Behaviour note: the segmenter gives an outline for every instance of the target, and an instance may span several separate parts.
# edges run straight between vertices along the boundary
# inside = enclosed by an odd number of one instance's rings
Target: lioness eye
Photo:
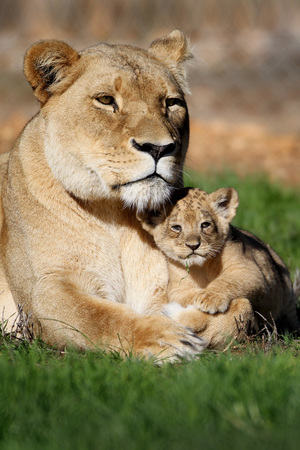
[[[182,231],[182,227],[179,225],[173,225],[172,227],[171,225],[171,230],[177,232],[175,233],[180,233]]]
[[[101,96],[99,96],[95,98],[95,100],[105,105],[113,105],[115,102],[114,97],[105,95]]]
[[[203,222],[201,225],[201,229],[206,229],[210,227],[211,223],[209,222]]]
[[[179,105],[177,106],[183,106],[183,101],[179,98],[167,98],[166,101],[166,107],[169,108],[173,106]]]

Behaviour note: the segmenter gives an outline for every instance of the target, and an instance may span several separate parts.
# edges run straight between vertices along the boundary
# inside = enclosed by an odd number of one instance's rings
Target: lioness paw
[[[161,364],[165,362],[178,362],[184,359],[188,360],[197,358],[207,346],[205,341],[188,327],[166,317],[161,315],[157,316],[148,316],[147,319],[146,327],[141,328],[139,333],[135,338],[135,347],[137,352],[147,357],[153,358],[157,364]]]
[[[165,339],[158,340],[161,348],[161,349],[155,356],[157,363],[170,362],[179,362],[183,359],[189,360],[197,358],[202,352],[205,349],[206,345],[205,341],[191,330],[183,328],[184,332],[177,333],[172,336],[170,332],[166,334]]]

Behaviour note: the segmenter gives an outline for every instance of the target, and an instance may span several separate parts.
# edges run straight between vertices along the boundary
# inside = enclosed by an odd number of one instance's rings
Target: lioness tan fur
[[[224,335],[229,334],[234,336],[237,332],[238,321],[241,313],[245,323],[253,320],[252,311],[257,312],[256,321],[261,324],[264,317],[269,323],[283,321],[290,331],[296,331],[298,327],[295,298],[287,268],[281,259],[271,248],[249,232],[233,227],[230,223],[235,216],[238,203],[238,193],[232,188],[223,188],[209,194],[198,188],[188,188],[178,191],[174,197],[175,204],[166,205],[158,212],[148,212],[138,215],[143,227],[153,236],[155,242],[168,258],[170,277],[168,289],[168,301],[177,303],[165,306],[165,311],[170,317],[196,328],[198,319],[200,322],[198,331],[202,330],[202,314],[197,318],[194,307],[184,311],[180,306],[193,305],[203,312],[218,316],[214,323],[220,327],[220,333]],[[222,344],[222,337],[208,331],[208,336],[203,329],[202,335],[211,345]],[[232,330],[224,319],[223,313],[228,310],[230,315],[236,314],[237,322],[232,321]]]
[[[170,197],[173,187],[182,186],[182,167],[188,143],[189,125],[187,109],[184,96],[187,91],[185,63],[191,56],[189,43],[180,31],[176,30],[166,37],[153,42],[148,51],[124,45],[101,44],[78,52],[62,41],[43,41],[32,46],[25,55],[24,72],[41,106],[41,110],[25,127],[10,154],[3,156],[0,170],[2,198],[1,209],[1,308],[8,317],[15,309],[14,304],[21,303],[27,313],[32,313],[36,331],[45,340],[61,347],[70,344],[87,349],[99,344],[105,349],[120,349],[126,353],[131,350],[146,355],[160,354],[162,358],[175,359],[179,356],[199,354],[203,347],[202,340],[185,327],[159,314],[159,304],[167,289],[168,275],[166,260],[136,219],[136,211],[159,207]]]

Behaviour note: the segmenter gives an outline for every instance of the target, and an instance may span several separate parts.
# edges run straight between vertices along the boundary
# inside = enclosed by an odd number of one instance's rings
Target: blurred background
[[[0,151],[7,151],[29,118],[38,111],[38,105],[22,72],[23,56],[28,47],[35,41],[51,38],[64,40],[79,50],[102,41],[113,43],[127,43],[147,48],[153,39],[167,34],[175,28],[179,28],[185,32],[192,42],[195,61],[190,67],[189,76],[192,94],[187,97],[191,119],[191,140],[187,165],[199,171],[232,169],[241,175],[259,171],[264,172],[272,179],[288,185],[300,186],[300,0],[62,0],[0,0]]]

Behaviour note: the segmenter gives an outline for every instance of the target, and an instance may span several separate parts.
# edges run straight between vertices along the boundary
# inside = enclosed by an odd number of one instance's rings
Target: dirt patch
[[[300,185],[300,136],[285,134],[272,134],[258,125],[241,125],[231,126],[225,123],[219,122],[204,123],[199,121],[191,121],[190,145],[186,165],[198,171],[221,171],[225,169],[229,169],[241,175],[251,174],[260,172],[268,174],[271,180],[283,183],[287,185]]]

